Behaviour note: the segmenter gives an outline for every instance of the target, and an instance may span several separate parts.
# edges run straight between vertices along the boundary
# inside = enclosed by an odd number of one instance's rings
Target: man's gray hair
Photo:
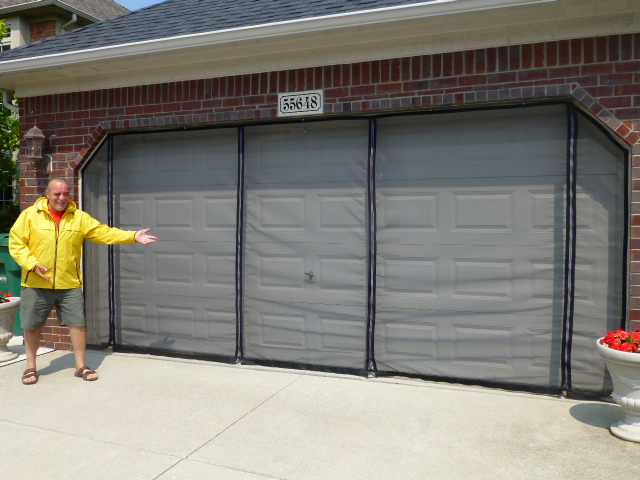
[[[69,186],[69,182],[66,179],[62,178],[54,178],[49,181],[45,190],[45,194],[46,193],[50,192],[50,187],[53,182],[61,182]]]

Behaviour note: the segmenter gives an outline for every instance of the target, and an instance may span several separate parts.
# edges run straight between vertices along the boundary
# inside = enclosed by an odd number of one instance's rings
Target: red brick
[[[618,74],[605,74],[600,76],[600,83],[604,85],[607,84],[628,84],[633,82],[633,77],[631,73],[622,73]]]
[[[371,77],[371,62],[366,62],[361,64],[362,69],[361,72],[361,80],[363,84],[368,84],[373,83]]]
[[[630,128],[623,124],[616,128],[616,133],[619,137],[624,138],[628,136],[631,132]]]
[[[571,64],[579,64],[583,62],[583,43],[582,39],[573,39],[570,41],[571,55]]]
[[[484,70],[478,70],[477,68],[478,73],[485,72],[489,73],[493,73],[498,71],[498,50],[495,48],[487,48],[486,51],[486,61]]]
[[[539,68],[546,67],[545,49],[546,50],[544,43],[537,43],[533,45],[533,60],[534,62],[533,66]]]
[[[464,70],[465,74],[470,75],[475,73],[475,67],[476,57],[474,51],[465,51],[464,54]],[[430,70],[423,73],[423,77],[427,78],[430,74]],[[424,61],[423,64],[424,66]]]
[[[352,66],[352,79],[353,85],[360,85],[362,84],[361,75],[362,69],[362,65],[363,64],[359,63]]]
[[[563,40],[558,42],[558,65],[566,65],[570,63],[570,44],[568,40]]]
[[[463,75],[464,73],[464,57],[463,52],[455,52],[453,55],[453,75],[458,76]]]
[[[611,87],[615,95],[622,95],[620,96],[629,95],[636,95],[640,94],[640,85],[636,84],[627,84],[625,85],[617,85]]]
[[[400,67],[401,71],[401,75],[400,79],[403,81],[407,81],[412,79],[412,65],[411,58],[404,58],[399,61],[401,62]]]
[[[345,97],[349,95],[349,88],[345,87],[346,88],[337,88],[326,90],[325,91],[325,98],[338,98]]]
[[[603,107],[611,109],[611,108],[615,108],[632,107],[632,101],[631,97],[627,96],[625,97],[606,97],[600,98],[600,103]]]
[[[620,57],[620,35],[612,35],[608,37],[609,49],[609,56],[608,61],[618,61]]]
[[[509,47],[509,70],[519,70],[521,67],[521,48],[518,44],[513,46]]]
[[[381,62],[379,61],[372,61],[374,62],[370,62],[370,67],[371,65],[370,72],[371,76],[370,83],[376,84],[381,82]]]
[[[497,50],[497,71],[502,72],[509,71],[509,47],[498,47]]]
[[[603,62],[607,61],[608,53],[608,41],[607,37],[597,37],[596,40],[595,52],[596,54],[596,62]]]
[[[234,97],[236,98],[226,98],[222,100],[222,104],[226,107],[235,107],[239,105],[242,105],[242,98],[238,97]]]
[[[556,42],[548,42],[546,45],[546,66],[551,67],[558,65],[558,46]]]
[[[628,145],[633,146],[637,145],[640,140],[640,135],[637,131],[633,131],[627,135],[624,139],[624,140]]]
[[[349,94],[354,96],[357,95],[372,95],[376,93],[376,86],[372,85],[366,85],[362,86],[358,86],[349,88]]]
[[[196,110],[201,108],[201,102],[199,101],[192,101],[188,102],[184,102],[180,104],[180,110],[185,111],[192,110]]]
[[[474,69],[475,73],[483,73],[487,72],[486,57],[488,53],[484,50],[475,50],[475,62]]]
[[[447,53],[442,55],[442,77],[451,77],[454,73],[454,58],[452,53]]]
[[[379,83],[386,83],[390,81],[392,77],[392,64],[391,60],[382,60],[379,62],[380,66],[380,74]]]
[[[635,119],[640,118],[640,108],[618,108],[614,111],[619,120]],[[635,144],[636,142],[630,138],[632,134],[625,139],[628,143]]]
[[[435,54],[430,57],[432,57],[431,66],[432,70],[431,76],[434,78],[439,78],[443,76],[443,64],[442,66],[443,59],[443,54]]]
[[[633,59],[633,34],[625,34],[620,36],[620,60],[625,61]]]
[[[614,73],[614,65],[607,63],[601,63],[597,64],[589,65],[584,65],[580,68],[583,75],[588,75],[597,74],[595,75]]]
[[[517,80],[521,81],[525,81],[545,79],[549,78],[549,70],[544,69],[535,70],[521,71],[517,74]]]
[[[385,83],[387,84],[382,84],[377,86],[377,91],[380,93],[397,92],[402,91],[402,83]]]

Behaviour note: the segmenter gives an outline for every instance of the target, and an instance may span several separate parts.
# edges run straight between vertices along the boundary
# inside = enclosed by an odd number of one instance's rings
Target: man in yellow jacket
[[[89,381],[97,380],[98,375],[86,365],[86,352],[87,334],[84,313],[84,299],[82,291],[81,264],[82,245],[85,239],[104,244],[128,244],[135,243],[148,244],[156,241],[156,237],[149,235],[149,229],[126,231],[102,224],[78,208],[70,199],[69,183],[63,179],[52,179],[46,188],[45,195],[22,212],[10,231],[9,249],[12,256],[22,268],[21,321],[24,332],[27,366],[22,379],[25,385],[35,384],[38,380],[36,360],[42,328],[52,309],[56,307],[61,324],[69,326],[76,366],[75,375]]]

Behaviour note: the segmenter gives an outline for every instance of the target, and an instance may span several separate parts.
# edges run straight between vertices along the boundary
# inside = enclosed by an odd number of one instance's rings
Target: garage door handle
[[[309,278],[309,280],[312,280],[315,275],[313,271],[309,271],[311,272],[305,272],[305,276],[306,274]]]

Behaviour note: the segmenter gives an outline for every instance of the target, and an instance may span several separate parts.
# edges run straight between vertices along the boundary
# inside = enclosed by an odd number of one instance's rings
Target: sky
[[[162,2],[163,0],[114,0],[118,3],[123,6],[132,11]]]

